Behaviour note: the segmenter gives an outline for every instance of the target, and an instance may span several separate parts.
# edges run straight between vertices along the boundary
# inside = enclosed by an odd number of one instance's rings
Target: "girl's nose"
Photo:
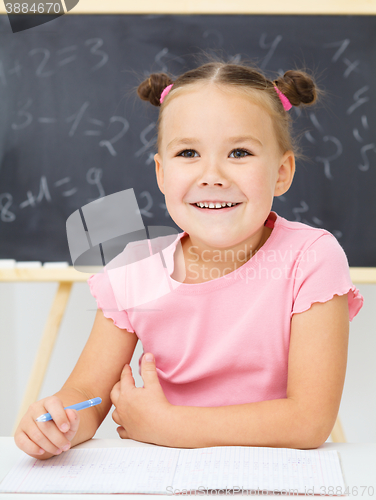
[[[212,159],[202,163],[201,170],[199,176],[198,183],[205,185],[214,185],[218,184],[222,185],[226,185],[230,182],[226,173],[223,165],[221,165],[220,160]]]

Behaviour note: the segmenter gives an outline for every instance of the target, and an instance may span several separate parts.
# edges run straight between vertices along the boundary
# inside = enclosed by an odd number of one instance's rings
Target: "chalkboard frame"
[[[336,0],[317,0],[313,2],[303,2],[299,0],[270,0],[266,3],[260,2],[250,2],[246,0],[233,0],[229,2],[225,0],[215,0],[211,6],[208,1],[203,4],[202,0],[191,0],[182,4],[175,0],[162,0],[158,2],[154,0],[145,0],[141,2],[129,2],[125,3],[121,0],[110,0],[106,2],[99,0],[79,0],[78,4],[69,11],[66,15],[85,14],[186,14],[192,15],[197,14],[223,14],[286,15],[300,14],[308,15],[312,14],[333,15],[376,15],[376,2],[367,0],[344,0],[340,3]],[[5,3],[0,2],[0,14],[6,14]],[[67,8],[63,1],[63,8]]]

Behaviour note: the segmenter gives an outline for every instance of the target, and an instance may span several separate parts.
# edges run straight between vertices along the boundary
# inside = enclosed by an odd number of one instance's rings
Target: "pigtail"
[[[312,78],[304,71],[289,70],[273,82],[276,87],[283,93],[293,106],[298,106],[302,104],[307,105],[314,104],[317,99],[318,90]]]
[[[158,107],[161,105],[160,100],[161,95],[164,89],[169,85],[173,83],[173,81],[167,74],[163,73],[152,73],[149,77],[140,84],[137,89],[137,93],[140,98],[145,101],[149,101],[153,105]]]

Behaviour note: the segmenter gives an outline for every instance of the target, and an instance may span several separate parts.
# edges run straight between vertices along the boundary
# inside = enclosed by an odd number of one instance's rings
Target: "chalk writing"
[[[173,224],[155,178],[154,157],[156,149],[159,108],[142,101],[136,96],[137,85],[152,73],[166,72],[174,82],[178,76],[202,62],[196,56],[201,50],[217,52],[224,60],[236,64],[244,59],[261,67],[272,81],[287,70],[305,66],[312,69],[319,85],[326,92],[316,107],[308,108],[294,106],[288,113],[293,123],[293,134],[298,137],[304,157],[298,159],[293,185],[285,194],[274,198],[277,213],[288,219],[329,230],[344,243],[346,252],[369,264],[376,254],[375,242],[367,231],[351,234],[355,230],[354,219],[365,220],[365,207],[374,211],[374,199],[371,187],[375,184],[376,163],[374,75],[370,69],[376,56],[376,18],[371,16],[333,16],[308,19],[304,16],[281,16],[226,15],[184,16],[104,16],[61,16],[64,29],[51,33],[51,29],[26,30],[22,37],[1,38],[0,47],[0,258],[17,258],[17,254],[30,246],[30,258],[37,253],[31,246],[36,245],[46,259],[68,260],[69,256],[51,256],[48,243],[52,226],[59,249],[67,247],[63,223],[69,215],[86,203],[134,186],[141,214],[150,226]]]

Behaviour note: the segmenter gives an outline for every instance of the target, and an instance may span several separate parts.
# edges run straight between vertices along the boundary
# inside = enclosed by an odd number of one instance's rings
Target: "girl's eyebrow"
[[[230,138],[229,137],[229,142],[234,142],[234,143],[246,141],[256,142],[260,144],[262,147],[262,142],[257,138],[253,136],[238,136]]]
[[[194,138],[175,138],[168,144],[166,149],[168,149],[173,146],[177,144],[190,144],[199,142],[199,140]]]
[[[200,141],[199,139],[195,138],[182,138],[176,137],[178,138],[175,138],[168,144],[166,149],[168,149],[173,146],[177,144],[190,144],[199,143]],[[237,137],[232,137],[228,139],[228,142],[235,143],[246,141],[256,142],[260,144],[262,147],[262,142],[258,139],[256,137],[250,136],[235,136]]]

